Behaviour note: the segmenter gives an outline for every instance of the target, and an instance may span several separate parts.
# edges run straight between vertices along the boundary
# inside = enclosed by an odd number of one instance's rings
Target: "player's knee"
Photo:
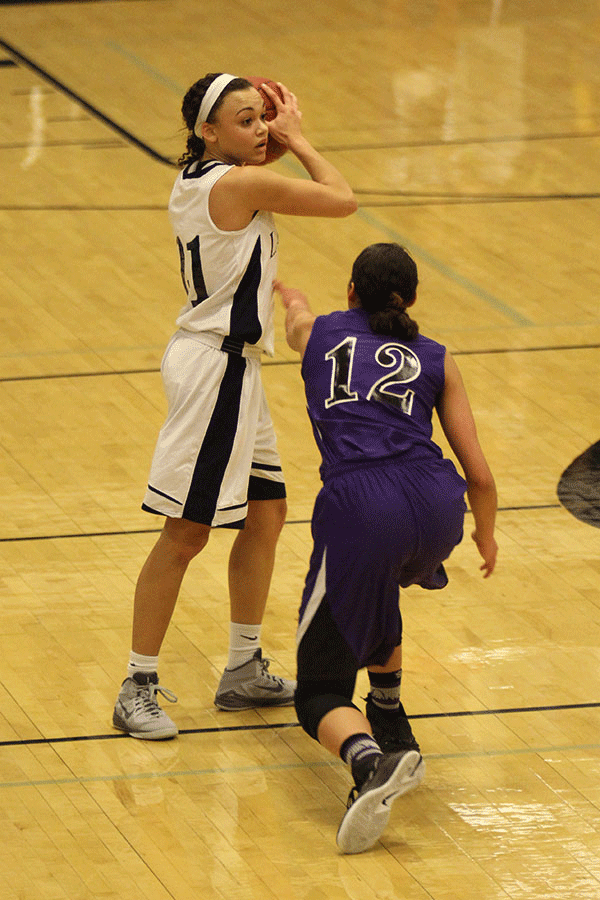
[[[188,562],[204,549],[208,541],[211,530],[210,526],[181,519],[167,518],[160,538],[169,542],[170,553],[183,562]]]
[[[324,716],[332,710],[341,707],[346,707],[358,709],[352,701],[342,694],[332,693],[315,693],[319,689],[318,684],[314,687],[309,686],[298,683],[295,695],[295,707],[300,725],[309,736],[318,741],[317,737],[319,725]]]
[[[285,523],[287,512],[287,502],[285,498],[278,498],[274,499],[250,501],[248,507],[248,513],[245,528],[261,534],[265,541],[276,541]]]
[[[278,538],[285,524],[287,513],[287,499],[282,498],[274,501],[273,520],[273,528]]]

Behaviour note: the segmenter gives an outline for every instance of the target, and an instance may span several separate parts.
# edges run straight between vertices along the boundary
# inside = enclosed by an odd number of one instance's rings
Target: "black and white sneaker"
[[[346,854],[360,853],[372,847],[384,831],[389,819],[392,804],[397,797],[416,788],[422,780],[425,772],[425,763],[418,751],[408,750],[397,753],[387,753],[380,757],[376,765],[362,786],[353,788],[349,795],[347,810],[338,829],[336,840],[339,850]]]
[[[113,723],[114,727],[126,732],[133,737],[146,740],[162,740],[175,737],[178,733],[177,726],[161,708],[155,694],[160,693],[171,702],[176,702],[177,698],[171,691],[158,685],[158,674],[137,672],[124,680],[113,713]]]

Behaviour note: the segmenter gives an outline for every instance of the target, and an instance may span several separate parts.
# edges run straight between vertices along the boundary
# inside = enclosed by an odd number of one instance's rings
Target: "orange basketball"
[[[259,92],[264,102],[266,114],[265,117],[267,122],[271,121],[276,117],[277,113],[276,108],[271,99],[265,91],[261,89],[261,85],[266,83],[283,101],[283,96],[280,89],[276,83],[268,78],[252,77],[247,77],[247,79]],[[265,160],[263,164],[267,164],[277,160],[282,157],[287,150],[286,145],[279,142],[269,133]]]

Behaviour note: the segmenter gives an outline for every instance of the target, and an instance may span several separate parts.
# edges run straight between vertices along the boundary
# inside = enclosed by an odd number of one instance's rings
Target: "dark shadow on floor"
[[[598,441],[571,463],[563,473],[558,483],[557,492],[561,504],[576,518],[595,527],[600,528],[600,441]]]

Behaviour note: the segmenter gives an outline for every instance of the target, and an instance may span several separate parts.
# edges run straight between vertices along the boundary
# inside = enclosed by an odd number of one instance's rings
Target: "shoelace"
[[[268,670],[270,664],[270,660],[264,658],[260,660],[262,669],[262,676],[277,683],[284,684],[284,679],[278,676],[272,675]]]
[[[135,704],[139,711],[145,710],[148,714],[156,716],[160,715],[161,711],[156,698],[157,693],[162,694],[168,701],[173,703],[177,702],[177,696],[171,691],[159,685],[151,683],[147,685],[142,685],[138,687],[138,692],[135,700]]]

